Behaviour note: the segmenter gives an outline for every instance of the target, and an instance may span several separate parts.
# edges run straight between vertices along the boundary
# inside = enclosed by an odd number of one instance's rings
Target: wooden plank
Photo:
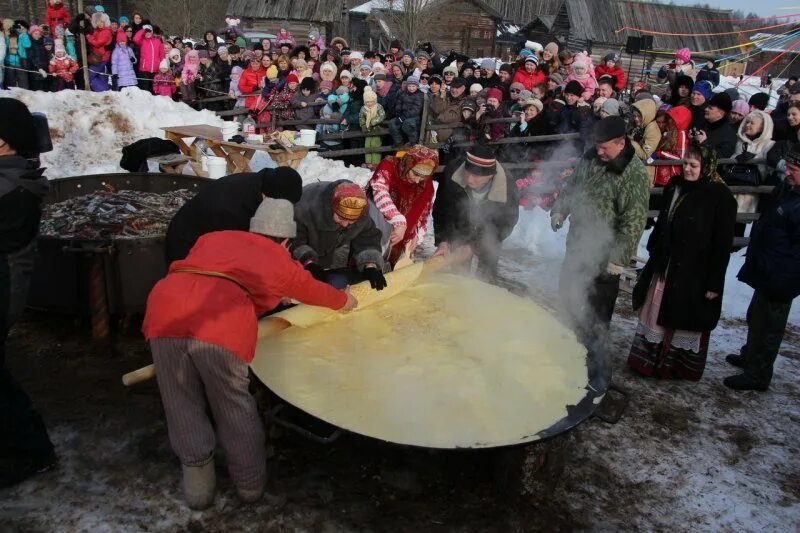
[[[164,131],[184,138],[191,137],[201,137],[206,139],[222,141],[222,132],[221,128],[204,124],[200,125],[195,125],[160,128]]]

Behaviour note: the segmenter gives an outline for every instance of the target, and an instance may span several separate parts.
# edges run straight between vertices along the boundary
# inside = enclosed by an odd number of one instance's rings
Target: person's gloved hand
[[[311,262],[307,264],[306,263],[305,268],[316,280],[321,281],[325,281],[325,271],[321,266],[313,262]]]
[[[387,285],[386,279],[380,269],[376,266],[369,266],[364,269],[364,274],[373,289],[380,291],[384,289]]]
[[[737,155],[735,159],[739,162],[746,162],[751,160],[755,158],[755,154],[750,152],[745,151],[738,155]]]
[[[551,213],[551,228],[554,232],[560,230],[563,225],[565,218],[562,214],[558,213]]]

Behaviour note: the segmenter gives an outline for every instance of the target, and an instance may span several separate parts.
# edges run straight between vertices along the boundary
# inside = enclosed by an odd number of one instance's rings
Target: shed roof
[[[795,55],[800,53],[800,34],[795,33],[799,30],[795,29],[788,34],[777,34],[759,33],[751,37],[751,40],[760,41],[754,46],[759,50],[766,52],[773,52],[780,53],[784,52]]]
[[[545,23],[565,9],[569,18],[572,38],[602,43],[617,43],[624,44],[628,36],[637,36],[641,33],[635,30],[627,30],[617,33],[618,29],[626,27],[640,28],[659,33],[654,36],[654,48],[668,50],[687,47],[694,51],[702,51],[739,45],[737,34],[702,36],[660,35],[687,33],[727,33],[735,30],[731,21],[731,11],[652,3],[632,0],[484,0],[499,11],[505,21],[526,25],[538,18]],[[650,33],[640,32],[645,36]]]
[[[342,17],[342,10],[335,5],[331,0],[229,0],[226,14],[231,16],[260,19],[295,20],[324,22],[340,22]]]

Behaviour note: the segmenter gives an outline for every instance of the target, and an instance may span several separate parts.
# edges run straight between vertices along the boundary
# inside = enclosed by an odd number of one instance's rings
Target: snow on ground
[[[46,174],[50,179],[79,175],[125,172],[119,165],[123,147],[143,138],[164,136],[160,128],[165,127],[201,124],[220,126],[224,122],[211,111],[197,111],[186,105],[133,88],[127,88],[119,92],[96,93],[83,91],[37,92],[14,88],[9,91],[3,91],[3,95],[21,100],[34,112],[41,112],[47,115],[53,140],[54,150],[42,156],[43,164],[48,169]]]
[[[740,81],[738,77],[728,76],[721,76],[719,85],[716,91],[720,92],[730,88],[737,88],[742,99],[748,101],[751,96],[759,92],[769,92],[770,96],[770,102],[768,110],[775,108],[778,102],[778,96],[777,92],[785,83],[788,79],[773,79],[770,89],[760,87],[761,81],[760,76],[755,76],[745,80],[739,85]]]

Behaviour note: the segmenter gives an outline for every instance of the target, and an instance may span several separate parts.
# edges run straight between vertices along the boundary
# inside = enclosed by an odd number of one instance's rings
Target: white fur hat
[[[526,48],[536,53],[540,52],[544,50],[544,48],[540,43],[532,41],[526,41],[525,45],[525,49]]]

